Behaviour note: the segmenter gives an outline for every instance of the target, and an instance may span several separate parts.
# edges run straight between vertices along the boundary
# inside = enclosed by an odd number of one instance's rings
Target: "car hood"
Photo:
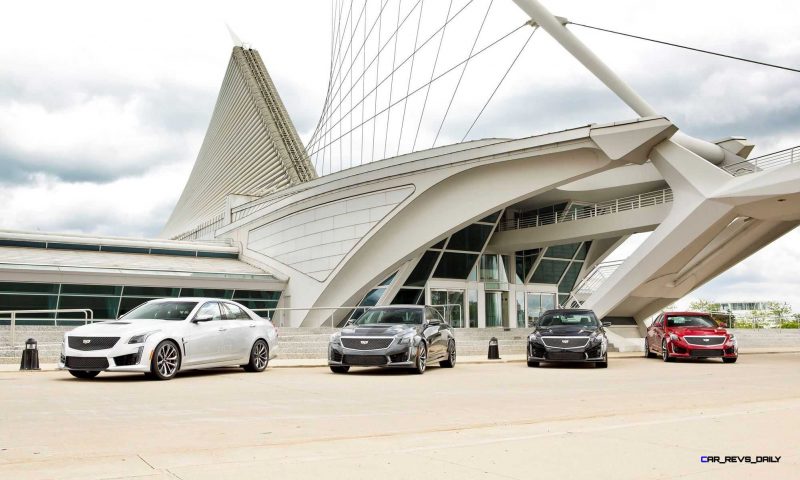
[[[421,326],[407,325],[379,325],[369,325],[348,327],[341,330],[341,336],[352,336],[356,337],[373,336],[391,336],[402,335],[411,332],[419,332]]]
[[[540,327],[535,330],[537,332],[542,336],[589,336],[596,332],[598,328],[574,326],[553,326],[551,327]]]
[[[668,331],[671,333],[674,333],[680,336],[689,335],[689,336],[696,335],[724,335],[728,332],[724,328],[706,327],[668,327]]]
[[[100,322],[85,325],[75,328],[66,334],[70,336],[117,336],[121,337],[139,334],[156,330],[163,330],[173,328],[183,323],[182,321],[156,320],[133,320],[129,321],[121,320],[116,320],[112,321]]]

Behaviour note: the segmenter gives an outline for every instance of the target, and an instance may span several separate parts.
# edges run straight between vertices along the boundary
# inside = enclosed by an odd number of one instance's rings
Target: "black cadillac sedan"
[[[528,336],[527,363],[529,367],[538,367],[541,362],[580,362],[593,363],[600,368],[606,368],[608,364],[608,343],[604,328],[611,323],[600,324],[593,311],[582,309],[559,309],[546,311],[534,325],[534,331]]]
[[[341,331],[334,333],[330,339],[328,351],[328,362],[331,370],[335,373],[347,373],[351,366],[373,366],[399,368],[405,368],[419,374],[425,373],[426,367],[438,362],[441,367],[452,368],[456,361],[456,344],[451,327],[445,323],[439,312],[432,307],[412,305],[398,305],[372,308],[356,319],[348,322]]]

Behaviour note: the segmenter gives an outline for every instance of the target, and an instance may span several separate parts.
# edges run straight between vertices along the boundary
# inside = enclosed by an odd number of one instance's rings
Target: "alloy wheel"
[[[171,377],[176,373],[178,366],[178,351],[172,343],[164,343],[158,351],[156,357],[156,365],[161,376],[167,378]]]
[[[264,342],[257,342],[254,348],[253,357],[254,363],[257,369],[262,370],[267,367],[268,359],[268,353],[267,348]]]
[[[427,365],[427,346],[422,342],[418,348],[417,365],[417,371],[420,373],[424,373]]]
[[[665,340],[663,341],[662,342],[662,358],[665,362],[669,361],[669,356],[667,344]]]

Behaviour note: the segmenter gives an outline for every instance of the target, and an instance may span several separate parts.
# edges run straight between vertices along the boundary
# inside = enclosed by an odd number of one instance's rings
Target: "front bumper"
[[[738,343],[734,340],[728,340],[722,344],[718,345],[703,346],[689,343],[679,336],[677,340],[670,338],[667,342],[667,349],[671,357],[676,358],[738,358]]]
[[[79,350],[71,348],[65,343],[58,364],[58,368],[66,370],[101,371],[124,372],[150,372],[150,357],[153,351],[145,344],[128,344],[121,340],[112,347],[107,349],[88,351]]]
[[[413,345],[399,345],[394,342],[388,347],[383,349],[369,350],[361,350],[344,347],[340,344],[329,343],[328,352],[328,364],[332,366],[374,366],[392,368],[406,368],[414,366],[417,351],[417,347]]]
[[[528,361],[548,362],[563,362],[594,363],[607,361],[607,348],[603,342],[597,343],[591,343],[585,347],[579,348],[558,348],[545,346],[544,344],[532,342],[529,339],[527,349],[527,357]]]

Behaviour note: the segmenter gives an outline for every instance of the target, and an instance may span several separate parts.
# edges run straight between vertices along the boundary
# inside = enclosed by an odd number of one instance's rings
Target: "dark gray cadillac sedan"
[[[452,368],[456,361],[456,344],[451,327],[445,323],[439,312],[434,307],[413,305],[395,305],[371,308],[356,319],[349,321],[342,330],[333,334],[330,339],[328,351],[328,362],[331,370],[335,373],[347,373],[351,366],[373,366],[411,369],[414,373],[423,374],[427,366],[438,362],[441,367]]]

